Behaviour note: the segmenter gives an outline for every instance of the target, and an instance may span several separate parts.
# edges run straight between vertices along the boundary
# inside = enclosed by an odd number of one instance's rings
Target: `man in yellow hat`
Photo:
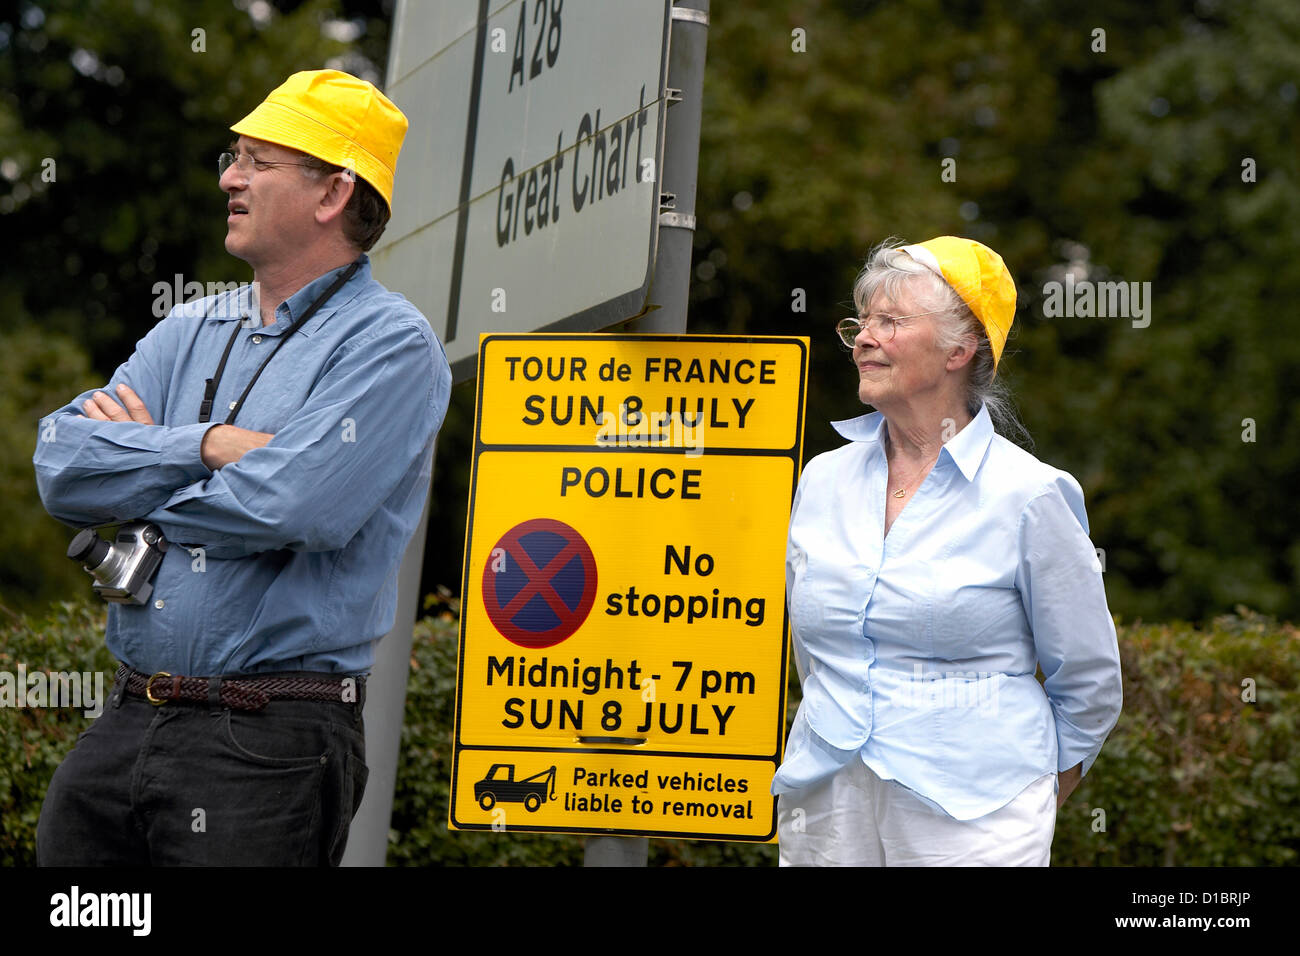
[[[220,187],[228,196],[226,249],[253,266],[253,285],[177,306],[149,333],[103,389],[85,393],[44,420],[55,440],[39,442],[34,459],[42,499],[53,516],[81,528],[136,520],[156,526],[167,543],[144,603],[110,603],[106,640],[122,664],[107,708],[59,768],[50,784],[37,831],[41,865],[337,865],[366,779],[361,711],[375,643],[394,622],[398,565],[422,513],[435,436],[447,408],[451,376],[441,345],[418,309],[371,278],[367,255],[390,217],[396,159],[408,125],[401,111],[373,85],[341,72],[325,70],[295,73],[232,129],[239,137],[219,159]]]

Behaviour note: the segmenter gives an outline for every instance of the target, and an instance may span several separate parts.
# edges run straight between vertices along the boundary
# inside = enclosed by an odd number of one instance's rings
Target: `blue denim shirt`
[[[944,445],[932,470],[884,536],[888,470],[880,412],[834,425],[852,443],[811,460],[802,475],[793,508],[787,550],[787,593],[796,661],[804,694],[772,791],[784,793],[822,781],[857,756],[881,778],[896,780],[956,819],[972,819],[999,809],[1038,777],[1080,765],[1086,774],[1119,716],[1122,695],[1117,640],[1078,482],[995,434],[986,408]],[[1034,678],[1040,664],[1046,681]]]
[[[274,435],[272,441],[213,473],[199,457],[204,433],[220,422],[286,329],[338,277],[339,269],[317,278],[277,307],[275,324],[262,327],[248,287],[177,306],[148,333],[103,390],[117,401],[116,386],[124,382],[141,397],[157,425],[92,420],[81,413],[88,391],[42,420],[34,458],[38,487],[47,510],[61,521],[82,527],[142,518],[157,523],[171,544],[154,579],[154,592],[145,606],[109,605],[107,645],[117,658],[141,671],[204,676],[289,670],[359,674],[372,667],[374,641],[393,627],[399,563],[422,513],[431,466],[433,440],[447,409],[451,378],[444,352],[425,318],[410,302],[374,281],[365,256],[361,267],[276,355],[257,382],[233,424]],[[198,423],[203,390],[237,324],[240,330],[220,382],[209,424]]]

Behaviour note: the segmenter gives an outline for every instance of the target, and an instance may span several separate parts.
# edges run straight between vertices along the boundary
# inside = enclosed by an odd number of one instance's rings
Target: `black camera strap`
[[[231,408],[225,424],[231,425],[264,369],[295,332],[299,330],[356,272],[362,266],[359,258],[349,266],[289,327],[280,337],[275,347],[258,368],[238,399]],[[210,421],[213,402],[230,353],[239,334],[243,327],[242,322],[237,322],[213,376],[205,381],[204,397],[200,408],[199,423]]]

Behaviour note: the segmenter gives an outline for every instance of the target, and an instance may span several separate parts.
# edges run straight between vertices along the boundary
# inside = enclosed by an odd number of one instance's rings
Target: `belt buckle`
[[[146,691],[145,696],[152,705],[156,706],[160,706],[167,702],[168,698],[156,698],[152,692],[152,685],[154,681],[161,677],[172,677],[171,673],[160,671],[149,677],[146,684]]]

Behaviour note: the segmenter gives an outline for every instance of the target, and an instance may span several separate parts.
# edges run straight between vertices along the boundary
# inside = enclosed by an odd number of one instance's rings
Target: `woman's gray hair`
[[[982,403],[987,407],[996,430],[1023,447],[1033,448],[1032,437],[1017,416],[1012,395],[1004,380],[995,377],[996,369],[990,343],[982,324],[947,281],[898,247],[903,241],[893,237],[875,247],[854,283],[853,298],[859,315],[865,314],[870,303],[878,292],[895,301],[904,286],[922,290],[920,297],[926,310],[936,310],[936,347],[943,352],[958,348],[965,340],[974,338],[977,351],[968,366],[966,404],[969,414],[976,415]]]

